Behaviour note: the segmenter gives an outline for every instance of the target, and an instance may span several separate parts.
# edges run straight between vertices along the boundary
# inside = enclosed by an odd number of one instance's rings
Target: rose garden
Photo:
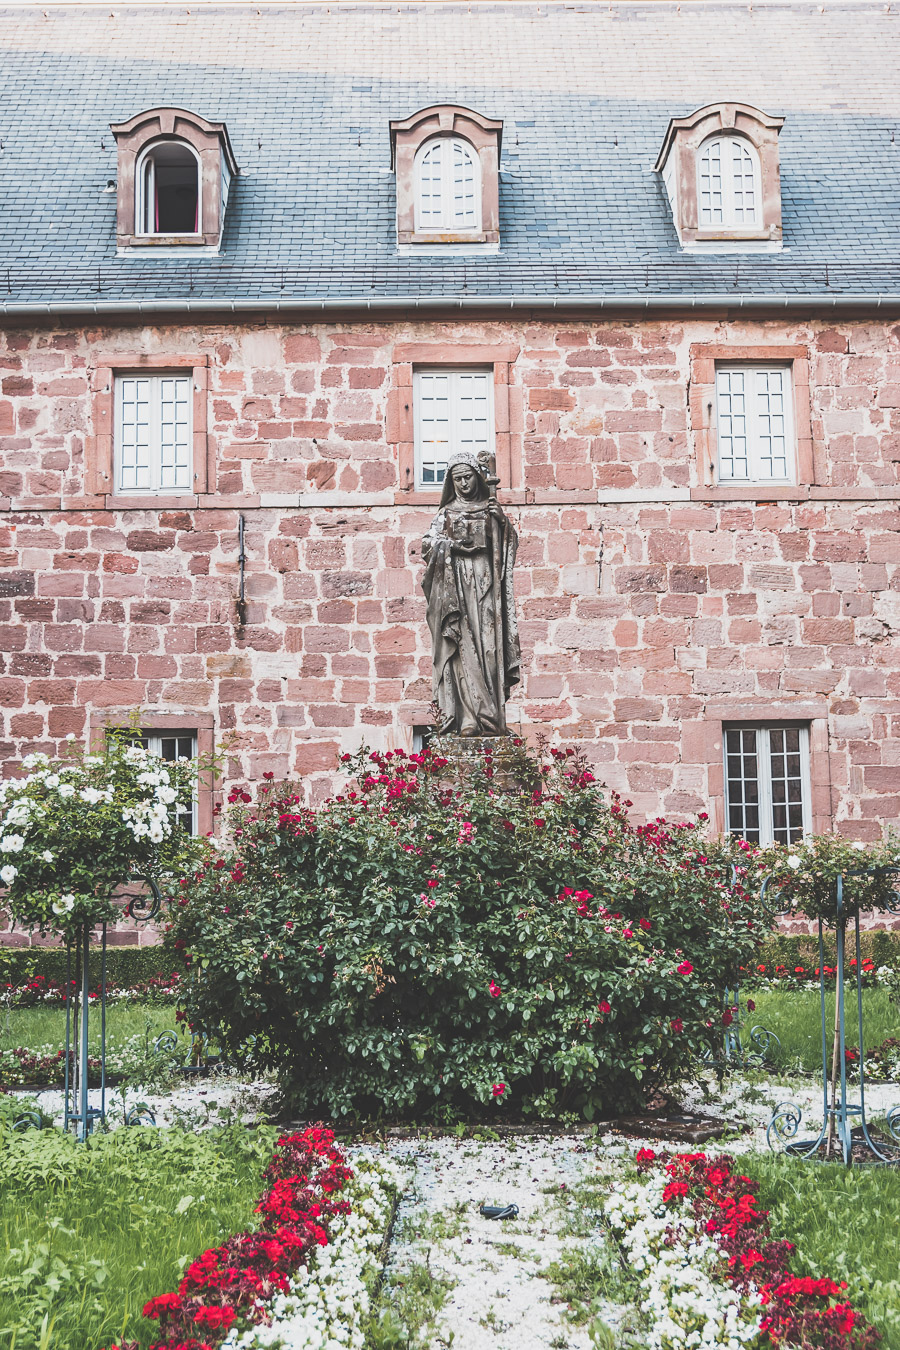
[[[702,820],[635,824],[574,751],[479,739],[463,750],[451,733],[420,753],[362,751],[340,764],[344,787],[318,810],[304,806],[300,786],[268,780],[231,791],[217,840],[190,839],[176,822],[179,804],[192,789],[188,764],[165,765],[122,735],[96,755],[34,756],[3,787],[2,878],[16,920],[62,939],[60,946],[7,955],[2,1029],[0,1325],[5,1345],[26,1347],[385,1347],[508,1344],[543,1346],[900,1346],[900,1288],[894,1232],[884,1224],[900,1199],[898,1130],[900,953],[889,932],[856,932],[856,914],[895,909],[895,845],[860,849],[832,836],[766,849],[706,836]],[[106,954],[102,937],[128,886],[136,918],[160,903],[161,946]],[[822,920],[822,940],[781,935],[780,912]]]

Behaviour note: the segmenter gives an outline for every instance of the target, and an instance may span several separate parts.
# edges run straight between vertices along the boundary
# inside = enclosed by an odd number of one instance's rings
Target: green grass
[[[233,1129],[200,1135],[169,1131],[132,1130],[95,1138],[86,1149],[57,1131],[0,1137],[0,1264],[0,1344],[7,1350],[95,1350],[126,1339],[148,1346],[159,1324],[143,1320],[140,1311],[149,1297],[175,1289],[186,1263],[248,1225],[262,1188],[262,1172],[273,1147],[274,1131]]]
[[[750,996],[756,1003],[756,1011],[746,1016],[746,1029],[759,1025],[775,1033],[781,1041],[781,1050],[772,1057],[775,1066],[785,1068],[797,1065],[810,1072],[820,1071],[822,1064],[821,1016],[818,990],[808,990],[751,992]],[[888,1037],[900,1036],[900,1006],[889,1004],[887,990],[877,989],[863,990],[865,1050],[873,1049]],[[846,1004],[846,1041],[849,1048],[858,1044],[857,1014],[855,995]],[[834,1022],[834,991],[826,995],[826,1023],[830,1058],[830,1048]]]
[[[63,1048],[65,1043],[65,1007],[34,1007],[8,1010],[0,1013],[0,1051],[22,1046],[33,1048],[48,1046]],[[145,1004],[108,1004],[107,1013],[107,1051],[120,1046],[137,1033],[143,1035],[149,1021],[151,1040],[163,1031],[176,1028],[174,1007]],[[99,1052],[100,1030],[100,1010],[91,1008],[90,1048],[92,1053]]]
[[[794,1159],[751,1154],[735,1158],[735,1171],[742,1171],[760,1182],[760,1208],[769,1210],[773,1236],[795,1242],[797,1249],[791,1262],[792,1273],[847,1281],[849,1301],[883,1334],[883,1350],[900,1350],[900,1170],[881,1167],[847,1169],[838,1164],[804,1163]]]

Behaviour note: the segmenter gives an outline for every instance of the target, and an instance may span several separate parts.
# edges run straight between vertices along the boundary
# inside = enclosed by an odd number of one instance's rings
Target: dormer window
[[[391,122],[392,165],[397,175],[397,236],[400,246],[412,245],[499,244],[499,163],[502,123],[455,105],[443,105],[424,109],[403,121]]]
[[[715,135],[702,144],[698,160],[699,225],[703,228],[723,227],[729,229],[759,226],[760,174],[758,151],[745,138],[737,136]]]
[[[425,142],[416,154],[416,232],[440,231],[456,233],[480,230],[480,174],[477,155],[473,147],[463,139],[438,137]]]
[[[688,116],[671,120],[655,169],[663,178],[680,242],[685,248],[719,250],[729,248],[769,250],[780,247],[782,235],[778,137],[784,118],[770,116],[746,104],[723,103],[706,106]]]
[[[195,151],[183,141],[163,141],[152,145],[141,154],[136,177],[137,202],[136,207],[137,233],[144,235],[192,235],[198,233],[200,216],[200,163]]]
[[[200,248],[208,252],[219,251],[230,186],[238,171],[225,124],[212,122],[183,109],[156,107],[111,128],[118,144],[117,219],[117,242],[121,251],[139,247]]]

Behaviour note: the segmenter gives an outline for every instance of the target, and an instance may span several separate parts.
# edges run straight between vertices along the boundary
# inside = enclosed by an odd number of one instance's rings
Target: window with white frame
[[[438,137],[425,142],[416,154],[415,165],[416,198],[415,203],[415,226],[417,231],[426,232],[442,231],[455,233],[476,232],[481,229],[480,196],[480,167],[477,154],[470,143],[458,137]]]
[[[726,807],[727,831],[754,843],[794,843],[811,830],[809,754],[809,731],[807,726],[770,726],[745,724],[726,727],[724,733]]]
[[[116,376],[115,383],[114,438],[116,491],[122,493],[178,493],[191,491],[193,486],[192,465],[192,375],[180,373],[146,375],[142,374]]]
[[[755,147],[743,136],[717,135],[704,142],[698,154],[698,199],[700,228],[737,228],[760,225],[762,221],[760,159]]]
[[[124,733],[130,742],[141,746],[167,763],[173,763],[179,760],[197,760],[197,735],[191,731],[161,731],[143,730],[135,733]],[[177,821],[188,834],[196,835],[198,828],[196,791],[190,796],[178,802]]]
[[[413,386],[416,487],[427,490],[440,486],[443,482],[450,456],[461,451],[494,453],[493,399],[493,369],[438,369],[413,371]]]
[[[793,482],[795,478],[795,462],[790,368],[786,366],[753,366],[743,364],[716,366],[716,434],[718,453],[718,477],[720,482]]]
[[[138,161],[135,183],[136,194],[135,233],[141,235],[174,235],[197,234],[200,229],[200,164],[194,149],[182,141],[156,142],[145,150]]]

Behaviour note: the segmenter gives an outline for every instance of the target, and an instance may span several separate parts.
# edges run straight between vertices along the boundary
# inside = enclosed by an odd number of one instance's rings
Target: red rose
[[[495,1098],[500,1098],[504,1094],[506,1085],[503,1083],[499,1083],[492,1086],[492,1096]]]
[[[501,987],[492,979],[489,986],[489,990],[491,997],[498,998],[501,994]]]
[[[729,1026],[734,1020],[732,1009],[726,1009],[722,1012],[721,1019],[723,1026]]]
[[[688,975],[693,973],[694,967],[689,961],[685,960],[676,968],[677,972],[682,975]]]
[[[611,1012],[611,1006],[609,1002],[605,1000],[601,1000],[598,1004],[598,1011],[604,1014],[607,1014]]]
[[[649,920],[645,918],[639,919],[639,927],[645,931],[649,931],[651,927],[651,924]]]
[[[683,1030],[683,1022],[681,1018],[671,1019],[669,1024],[672,1032],[679,1035]]]

